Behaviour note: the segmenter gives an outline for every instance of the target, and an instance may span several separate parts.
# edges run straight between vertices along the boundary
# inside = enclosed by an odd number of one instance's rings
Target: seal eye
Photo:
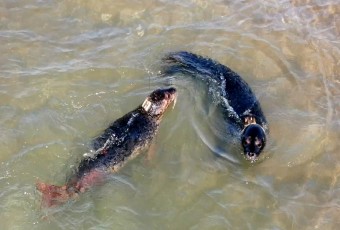
[[[261,148],[262,146],[262,141],[258,138],[256,136],[255,141],[255,143],[254,143],[257,148]]]
[[[251,143],[251,141],[249,137],[247,138],[245,138],[242,142],[243,147],[246,147],[250,145]]]
[[[249,145],[251,144],[252,140],[250,139],[253,139],[249,136],[246,138],[245,138],[243,142],[244,146]]]

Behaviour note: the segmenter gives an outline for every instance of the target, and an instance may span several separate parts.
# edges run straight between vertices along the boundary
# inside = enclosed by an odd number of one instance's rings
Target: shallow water
[[[35,0],[19,1],[5,0],[0,2],[0,120],[1,124],[0,171],[0,217],[1,229],[337,229],[340,223],[340,166],[339,143],[340,131],[339,24],[340,6],[338,0],[312,1],[231,0],[151,1],[39,1]],[[104,185],[93,189],[76,200],[52,210],[40,210],[40,195],[35,189],[35,181],[40,180],[56,184],[62,184],[73,165],[86,151],[91,138],[99,134],[108,124],[136,107],[153,89],[173,83],[178,89],[179,97],[175,109],[166,114],[155,142],[155,158],[148,160],[142,156],[131,162]],[[229,139],[223,135],[223,123],[214,107],[206,100],[204,89],[192,80],[175,78],[170,81],[158,78],[162,57],[169,51],[186,50],[210,57],[228,66],[243,76],[258,96],[270,125],[270,139],[262,160],[253,164],[244,161],[237,148],[227,149],[223,142]],[[225,156],[217,158],[214,152]]]

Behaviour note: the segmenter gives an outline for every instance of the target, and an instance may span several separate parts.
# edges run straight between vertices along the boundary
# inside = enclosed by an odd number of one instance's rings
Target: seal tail
[[[183,51],[169,53],[163,60],[164,64],[162,73],[166,76],[167,75],[171,75],[177,73],[182,73],[189,74],[193,76],[199,75],[204,78],[211,78],[218,82],[224,81],[223,80],[222,76],[229,74],[234,75],[232,74],[238,75],[227,67],[211,59],[200,56],[189,52]]]
[[[62,204],[69,200],[71,198],[71,194],[68,192],[67,187],[66,185],[62,186],[52,185],[41,182],[37,182],[36,185],[37,190],[41,192],[42,194],[42,201],[41,206],[44,207],[48,207],[57,206]]]

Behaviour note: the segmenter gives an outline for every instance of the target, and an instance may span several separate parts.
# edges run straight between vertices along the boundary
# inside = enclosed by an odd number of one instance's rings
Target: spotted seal
[[[81,161],[76,171],[63,186],[52,185],[41,182],[37,182],[36,187],[42,194],[42,206],[49,207],[64,203],[69,199],[75,197],[79,194],[84,192],[94,185],[102,183],[110,172],[116,172],[130,160],[134,158],[148,148],[153,138],[156,134],[164,113],[172,102],[175,104],[177,94],[175,88],[169,88],[165,89],[159,89],[154,91],[145,99],[143,103],[134,110],[113,122],[102,134],[93,140],[93,148],[95,151],[94,155],[84,157]]]
[[[259,102],[248,84],[238,74],[227,67],[211,59],[207,58],[185,51],[181,51],[168,54],[163,60],[164,65],[162,71],[162,76],[167,76],[179,73],[192,76],[205,82],[208,88],[209,93],[221,108],[226,120],[238,130],[238,134],[245,158],[251,161],[256,161],[266,144],[266,138],[269,132],[267,121],[263,113]]]

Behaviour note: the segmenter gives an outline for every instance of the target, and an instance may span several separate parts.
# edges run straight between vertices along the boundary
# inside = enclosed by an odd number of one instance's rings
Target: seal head
[[[146,98],[141,107],[148,115],[152,117],[160,120],[160,119],[170,104],[173,102],[175,106],[177,96],[177,92],[175,88],[171,87],[172,88],[162,89],[158,89],[154,91]]]
[[[241,141],[244,152],[245,157],[252,162],[257,160],[258,157],[264,148],[266,143],[266,135],[264,129],[258,124],[253,123],[248,125],[247,125],[243,131],[241,137]]]

